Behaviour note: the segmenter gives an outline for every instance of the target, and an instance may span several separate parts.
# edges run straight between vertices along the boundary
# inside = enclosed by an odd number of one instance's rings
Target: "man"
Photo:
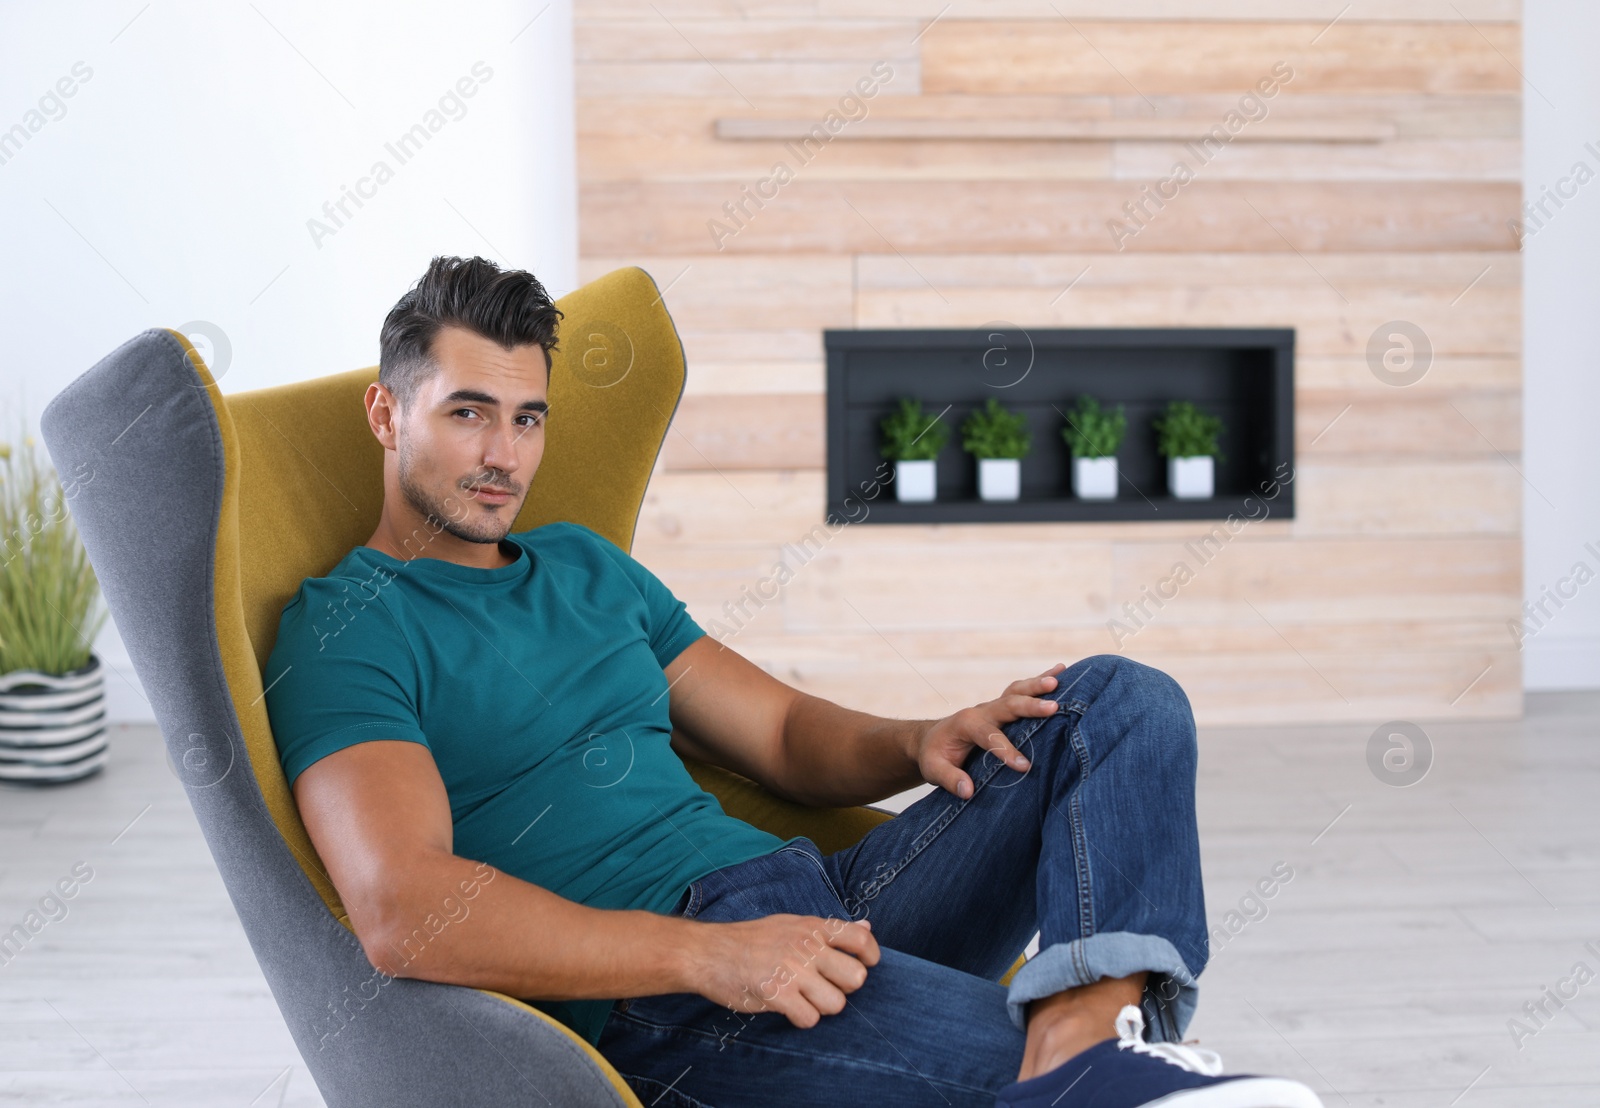
[[[601,535],[569,522],[509,533],[542,457],[559,312],[534,276],[474,259],[437,257],[382,325],[379,380],[365,394],[369,426],[384,449],[384,509],[371,538],[287,604],[267,673],[269,713],[297,805],[373,966],[388,974],[485,987],[528,999],[596,1044],[649,1105],[1160,1105],[1298,1108],[1321,1103],[1304,1085],[1270,1078],[1222,1077],[1214,1054],[1179,1044],[1208,952],[1193,807],[1195,737],[1187,698],[1168,676],[1127,659],[1102,655],[1011,682],[997,698],[931,722],[878,718],[796,691],[707,636],[657,577]],[[731,817],[687,775],[681,756],[721,765],[783,797],[818,807],[865,804],[931,781],[936,789],[848,849],[825,857],[807,837],[784,840]],[[1038,930],[1041,948],[1006,988],[997,982]],[[445,928],[418,926],[465,896],[472,903]]]

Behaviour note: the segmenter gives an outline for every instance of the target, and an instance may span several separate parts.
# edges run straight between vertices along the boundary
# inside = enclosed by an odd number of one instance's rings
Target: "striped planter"
[[[60,676],[25,670],[0,675],[0,780],[45,783],[69,782],[92,774],[105,764],[108,754],[105,714],[104,671],[99,659],[92,654],[86,667]]]

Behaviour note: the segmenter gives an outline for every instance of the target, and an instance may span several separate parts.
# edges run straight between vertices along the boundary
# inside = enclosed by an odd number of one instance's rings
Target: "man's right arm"
[[[840,1009],[880,956],[868,925],[787,914],[736,923],[710,923],[640,910],[593,909],[454,853],[449,801],[430,750],[415,741],[375,740],[346,747],[313,763],[296,778],[293,791],[301,815],[372,966],[387,974],[486,988],[524,999],[549,1000],[631,997],[690,991],[739,1011],[776,1010],[803,1028]]]

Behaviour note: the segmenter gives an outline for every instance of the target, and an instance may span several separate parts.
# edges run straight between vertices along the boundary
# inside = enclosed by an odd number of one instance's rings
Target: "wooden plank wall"
[[[804,690],[883,715],[934,717],[997,695],[1009,681],[1091,653],[1120,652],[1165,669],[1184,683],[1202,723],[1514,716],[1521,714],[1521,660],[1511,629],[1521,595],[1520,478],[1520,262],[1513,220],[1520,204],[1520,13],[1514,0],[740,0],[576,0],[580,253],[584,279],[632,263],[652,273],[684,338],[689,384],[641,516],[634,553],[686,600],[694,617],[747,657]],[[997,319],[1029,326],[1289,326],[1298,330],[1296,520],[1251,520],[1202,566],[1185,548],[1208,524],[823,526],[823,328],[984,325]],[[1380,381],[1368,365],[1369,338],[1394,319],[1420,326],[1434,349],[1428,373],[1406,388]],[[1293,75],[1205,162],[1174,137],[1215,126],[1280,65]],[[1192,177],[1131,235],[1127,209],[1182,161]],[[1124,615],[1183,560],[1194,576],[1136,626]],[[825,122],[833,110],[846,121],[802,158],[775,136]],[[1010,139],[973,138],[990,126]]]

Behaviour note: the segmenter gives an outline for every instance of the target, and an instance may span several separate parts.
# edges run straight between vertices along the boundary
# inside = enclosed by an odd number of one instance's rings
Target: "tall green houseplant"
[[[53,468],[38,461],[33,437],[23,434],[21,450],[0,442],[0,675],[26,669],[56,676],[84,668],[89,663],[93,642],[109,613],[102,608],[96,613],[99,584],[67,507],[68,497]]]

